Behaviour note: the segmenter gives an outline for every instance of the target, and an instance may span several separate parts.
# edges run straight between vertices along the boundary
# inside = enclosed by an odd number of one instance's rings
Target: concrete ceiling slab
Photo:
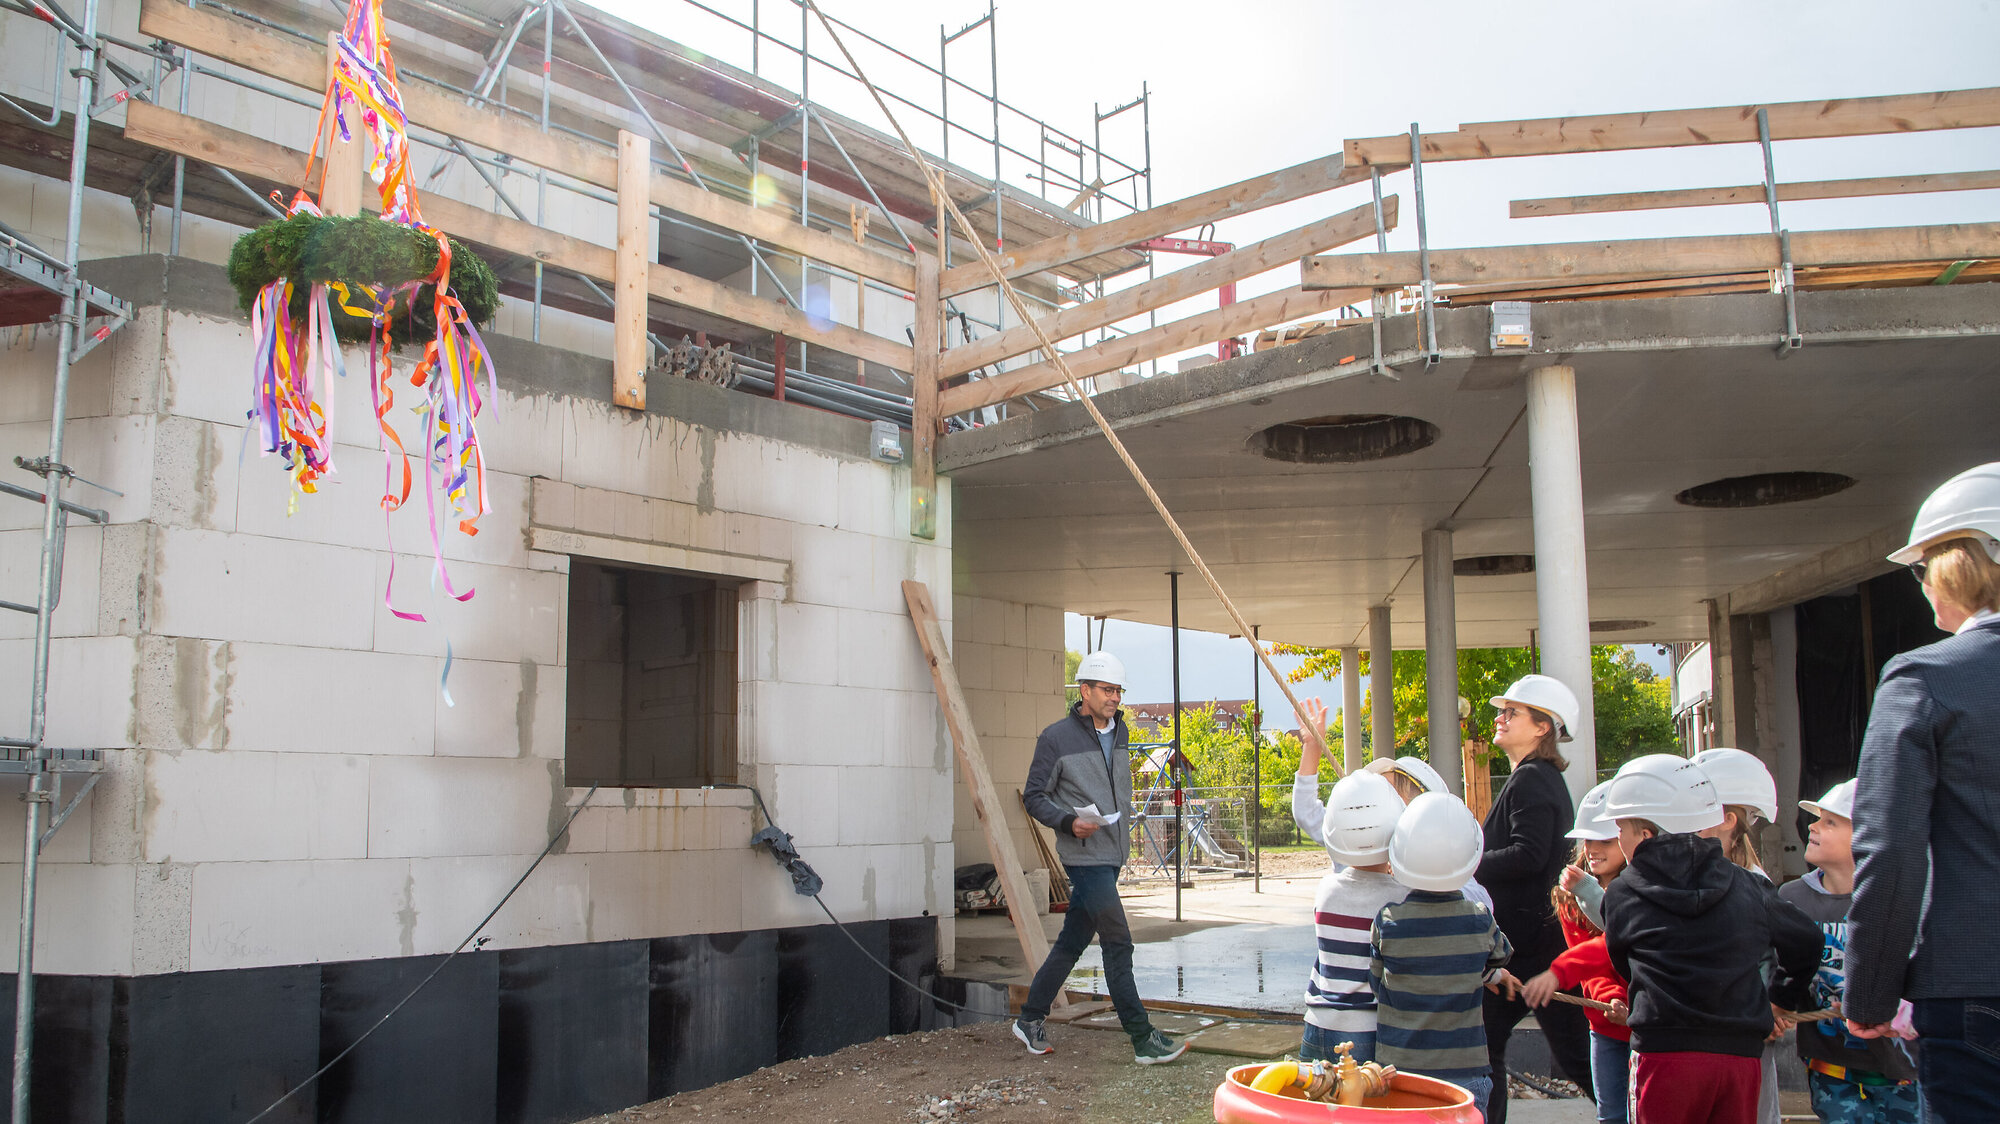
[[[1365,632],[1367,607],[1390,600],[1402,645],[1421,643],[1420,534],[1430,526],[1452,527],[1456,556],[1533,552],[1523,385],[1532,367],[1563,362],[1576,368],[1592,618],[1652,620],[1646,629],[1599,636],[1623,641],[1697,639],[1706,635],[1706,601],[1909,518],[1930,487],[1967,465],[2000,458],[2000,284],[1800,293],[1806,347],[1781,359],[1774,348],[1783,319],[1780,297],[1760,295],[1537,305],[1533,353],[1492,354],[1485,308],[1439,310],[1440,362],[1425,367],[1410,316],[1386,324],[1385,351],[1399,378],[1371,375],[1365,326],[1101,394],[1096,400],[1227,590],[1267,638],[1320,645],[1351,643]],[[939,465],[953,480],[956,585],[968,593],[1161,624],[1169,619],[1167,569],[1182,569],[1182,622],[1189,627],[1236,631],[1081,407],[1066,404],[944,438]],[[1255,433],[1285,421],[1341,414],[1403,414],[1437,426],[1436,442],[1411,454],[1364,464],[1301,465],[1268,459],[1248,444]],[[1460,644],[1520,644],[1536,624],[1534,575],[1457,579]],[[1752,509],[1700,509],[1675,502],[1681,490],[1721,478],[1791,470],[1843,473],[1856,483],[1823,499]]]

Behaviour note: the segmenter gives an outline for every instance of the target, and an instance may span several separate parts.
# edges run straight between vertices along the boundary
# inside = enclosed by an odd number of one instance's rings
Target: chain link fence
[[[1128,880],[1173,880],[1178,852],[1184,854],[1182,872],[1196,878],[1247,876],[1253,869],[1253,838],[1260,833],[1263,848],[1310,842],[1297,830],[1290,813],[1290,789],[1263,788],[1261,816],[1257,807],[1256,790],[1249,786],[1184,788],[1178,823],[1171,788],[1140,788],[1134,790],[1134,816],[1129,834],[1132,848],[1123,876]]]

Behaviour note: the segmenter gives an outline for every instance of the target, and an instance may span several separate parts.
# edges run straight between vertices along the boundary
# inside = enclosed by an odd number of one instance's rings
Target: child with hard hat
[[[1630,984],[1631,1106],[1643,1124],[1748,1124],[1757,1118],[1763,1044],[1774,1028],[1772,1004],[1795,1011],[1808,1002],[1822,944],[1817,926],[1755,876],[1726,858],[1719,842],[1697,834],[1723,822],[1723,805],[1711,780],[1695,763],[1674,755],[1652,755],[1629,761],[1609,783],[1605,806],[1629,865],[1607,889],[1602,907],[1610,965]],[[1775,973],[1768,988],[1761,970],[1767,953],[1776,953]]]
[[[1409,891],[1391,875],[1387,859],[1391,835],[1405,806],[1390,784],[1376,774],[1356,773],[1334,784],[1319,826],[1323,843],[1339,865],[1321,878],[1315,900],[1314,925],[1318,951],[1307,986],[1303,1040],[1299,1054],[1301,1061],[1334,1060],[1337,1045],[1352,1042],[1352,1055],[1358,1063],[1374,1059],[1377,1022],[1375,997],[1370,981],[1370,936],[1375,917],[1386,904],[1403,900]]]
[[[1413,798],[1397,821],[1387,849],[1393,878],[1410,889],[1406,899],[1385,905],[1375,917],[1371,938],[1370,976],[1377,1003],[1376,1061],[1463,1086],[1482,1109],[1492,1096],[1505,1097],[1506,1089],[1494,1089],[1486,1047],[1481,988],[1514,985],[1505,969],[1513,950],[1486,907],[1467,899],[1461,891],[1483,856],[1483,831],[1464,803],[1448,793],[1428,792]]]
[[[1799,1024],[1796,1047],[1805,1064],[1814,1111],[1826,1124],[1917,1124],[1924,1116],[1916,1065],[1902,1042],[1890,1037],[1863,1039],[1852,1035],[1841,1018]],[[1819,818],[1811,825],[1805,857],[1814,870],[1778,889],[1779,896],[1804,912],[1823,933],[1823,954],[1811,988],[1814,1008],[1837,1009],[1843,1000],[1848,911],[1852,900],[1854,857],[1851,849],[1856,781],[1849,780],[1834,786],[1817,801],[1799,801],[1799,807]]]
[[[1712,782],[1723,808],[1723,822],[1698,834],[1720,842],[1725,857],[1769,885],[1773,881],[1763,868],[1752,837],[1759,821],[1774,822],[1777,815],[1777,784],[1765,765],[1755,755],[1736,748],[1716,747],[1700,752],[1690,758]],[[1758,1111],[1758,1124],[1779,1124],[1781,1117],[1779,1097],[1778,1058],[1786,1050],[1781,1038],[1794,1025],[1780,1016],[1765,1046],[1761,1059]]]
[[[1626,1124],[1631,1031],[1625,1025],[1628,997],[1625,981],[1612,969],[1597,905],[1601,904],[1603,891],[1627,864],[1619,847],[1617,825],[1605,815],[1609,781],[1590,789],[1579,804],[1575,827],[1567,836],[1578,841],[1575,855],[1551,896],[1569,948],[1553,960],[1551,967],[1523,984],[1520,997],[1531,1009],[1546,1006],[1558,990],[1579,989],[1586,998],[1612,1006],[1610,1013],[1587,1007],[1584,1014],[1590,1027],[1590,1056],[1598,1124]]]

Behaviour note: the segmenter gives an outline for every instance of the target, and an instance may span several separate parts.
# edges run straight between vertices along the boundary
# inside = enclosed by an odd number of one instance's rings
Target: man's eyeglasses
[[[1090,681],[1086,681],[1079,684],[1079,688],[1090,688],[1102,693],[1116,695],[1121,697],[1125,691],[1125,687]]]
[[[1920,584],[1925,584],[1929,561],[1921,559],[1915,562],[1908,564],[1908,568],[1914,575]]]

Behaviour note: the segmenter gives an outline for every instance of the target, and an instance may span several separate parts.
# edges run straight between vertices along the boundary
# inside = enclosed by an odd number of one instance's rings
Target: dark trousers
[[[2000,1099],[2000,997],[1955,999],[1921,999],[1913,1001],[1915,1026],[1918,1033],[1918,1064],[1927,1124],[1967,1124],[1994,1119]]]
[[[1116,886],[1120,868],[1112,866],[1064,866],[1071,885],[1069,905],[1062,930],[1036,974],[1019,1016],[1026,1021],[1047,1018],[1053,1001],[1095,934],[1102,949],[1105,984],[1124,1029],[1135,1041],[1149,1035],[1153,1028],[1137,993],[1132,967],[1134,943]]]
[[[1580,1086],[1585,1097],[1594,1097],[1590,1063],[1589,1027],[1580,1007],[1553,1002],[1534,1012],[1561,1075]],[[1483,1000],[1484,1025],[1495,1090],[1488,1103],[1486,1117],[1488,1124],[1505,1124],[1507,1117],[1507,1083],[1505,1057],[1507,1045],[1515,1026],[1530,1010],[1524,1002],[1486,991]]]

